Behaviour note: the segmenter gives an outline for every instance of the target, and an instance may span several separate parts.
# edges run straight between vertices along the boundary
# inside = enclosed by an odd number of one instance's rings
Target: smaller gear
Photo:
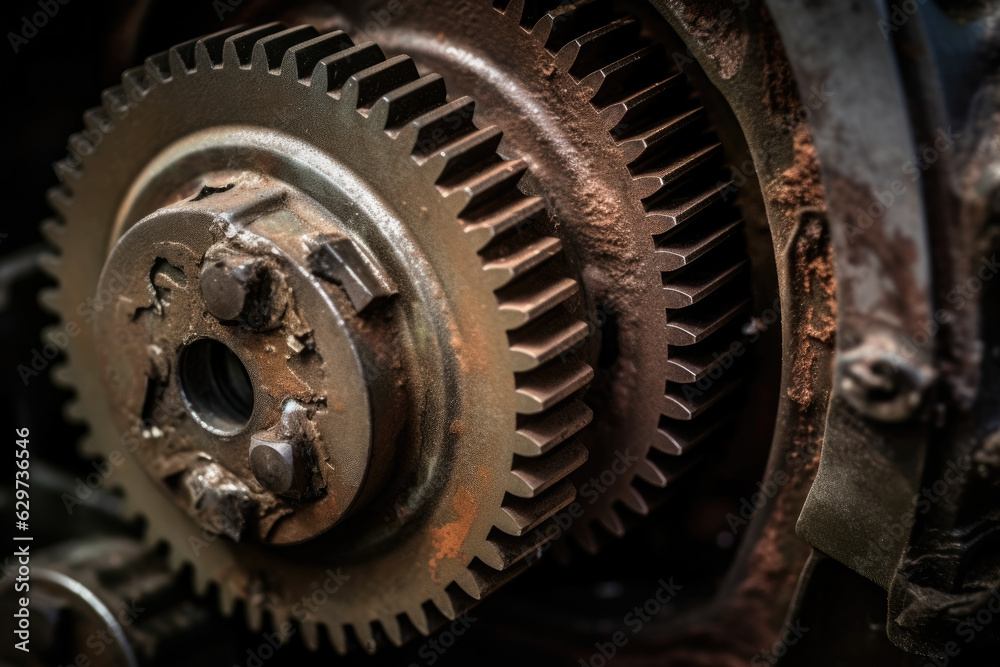
[[[12,648],[10,642],[5,643],[2,655],[26,667],[88,664],[94,667],[165,667],[183,662],[194,667],[207,667],[231,660],[229,642],[220,641],[219,630],[225,627],[220,617],[192,598],[188,586],[170,571],[165,556],[129,538],[102,538],[95,540],[67,542],[32,556],[30,606],[31,631],[27,654]],[[20,595],[11,584],[0,596],[0,607],[13,616]],[[210,647],[194,655],[186,650],[193,642]]]

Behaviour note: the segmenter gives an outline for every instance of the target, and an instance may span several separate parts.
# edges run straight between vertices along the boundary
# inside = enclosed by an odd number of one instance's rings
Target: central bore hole
[[[249,375],[240,359],[225,345],[212,339],[200,339],[189,345],[182,353],[179,360],[179,377],[181,390],[189,409],[199,422],[208,429],[223,435],[233,434],[244,428],[250,420],[253,408],[253,386]]]

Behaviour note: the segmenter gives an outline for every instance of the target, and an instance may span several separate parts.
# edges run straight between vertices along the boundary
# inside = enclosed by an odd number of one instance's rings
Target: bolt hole
[[[179,373],[180,387],[189,411],[202,426],[215,433],[222,435],[231,435],[245,428],[251,418],[253,407],[253,386],[249,375],[240,359],[225,345],[212,339],[199,339],[183,350],[179,360]]]

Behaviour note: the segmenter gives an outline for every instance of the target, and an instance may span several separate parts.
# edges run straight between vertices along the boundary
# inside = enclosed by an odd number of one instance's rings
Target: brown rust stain
[[[461,555],[463,545],[470,531],[477,512],[476,500],[472,493],[465,487],[460,487],[453,499],[453,507],[457,515],[457,519],[438,528],[431,528],[430,530],[434,552],[428,563],[432,580],[437,584],[441,584],[437,572],[440,562],[446,559],[456,558]]]
[[[820,352],[817,347],[828,349],[833,345],[837,322],[836,279],[834,274],[833,251],[825,213],[824,193],[815,149],[806,125],[799,125],[793,139],[793,161],[772,186],[771,191],[775,201],[786,213],[796,230],[790,249],[790,269],[798,288],[791,296],[801,302],[801,316],[788,322],[795,345],[792,351],[792,366],[791,381],[786,394],[800,412],[807,410],[814,401],[815,364]]]

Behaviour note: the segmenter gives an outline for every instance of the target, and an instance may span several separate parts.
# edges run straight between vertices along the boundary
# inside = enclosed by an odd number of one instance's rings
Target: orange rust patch
[[[466,431],[466,425],[464,421],[459,419],[456,419],[451,422],[449,430],[452,434],[457,435],[463,435]]]
[[[463,487],[458,490],[453,500],[453,506],[458,518],[454,521],[437,528],[431,528],[432,543],[435,553],[429,560],[429,565],[431,577],[436,584],[440,584],[437,571],[440,561],[449,558],[458,558],[462,553],[462,548],[476,515],[476,503],[473,494],[467,489]]]

